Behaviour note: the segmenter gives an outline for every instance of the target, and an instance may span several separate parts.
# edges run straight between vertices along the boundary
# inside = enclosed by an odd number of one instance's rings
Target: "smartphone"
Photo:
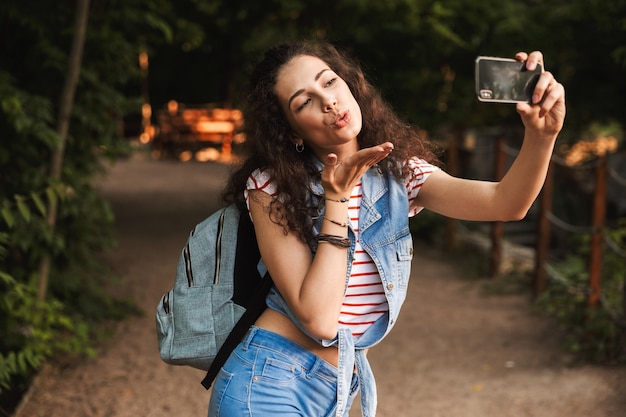
[[[486,102],[509,103],[526,102],[530,102],[532,94],[542,71],[542,67],[538,64],[535,70],[531,71],[527,70],[524,62],[506,58],[480,56],[476,59],[475,66],[475,80],[476,94],[479,101]]]

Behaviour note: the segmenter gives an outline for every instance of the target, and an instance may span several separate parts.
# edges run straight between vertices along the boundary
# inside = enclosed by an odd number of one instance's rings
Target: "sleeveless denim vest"
[[[365,355],[365,349],[373,346],[382,340],[395,324],[406,295],[413,253],[413,243],[408,224],[409,201],[405,184],[390,174],[383,174],[376,166],[365,173],[362,179],[362,201],[359,216],[360,243],[366,252],[370,255],[378,269],[390,310],[375,322],[361,337],[354,338],[349,329],[341,328],[335,338],[331,340],[313,339],[325,347],[338,345],[339,353],[337,400],[337,416],[343,416],[349,396],[350,385],[355,367],[360,384],[362,416],[373,417],[376,412],[377,401],[375,380],[372,371]],[[308,334],[277,290],[273,288],[267,298],[268,307],[287,315],[304,333]],[[319,218],[315,221],[313,226],[315,234],[319,233],[323,217],[323,205],[319,204],[324,192],[319,179],[311,185],[313,193],[310,200],[314,207],[322,207]],[[346,289],[348,283],[354,251],[355,237],[351,228],[348,233],[353,246],[348,252],[348,270],[346,276]]]

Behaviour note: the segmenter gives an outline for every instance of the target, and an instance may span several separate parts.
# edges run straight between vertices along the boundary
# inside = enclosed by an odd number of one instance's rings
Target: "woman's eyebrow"
[[[314,81],[318,81],[322,74],[327,71],[331,71],[330,70],[329,68],[324,68],[326,69],[323,69],[318,73],[316,75],[314,79],[316,80]]]
[[[288,102],[288,107],[290,107],[291,103],[298,95],[302,94],[305,90],[304,89],[300,89],[294,93],[290,98]],[[315,75],[314,80],[314,81],[318,81],[320,77],[321,77],[323,73],[330,70],[329,68],[325,68]]]

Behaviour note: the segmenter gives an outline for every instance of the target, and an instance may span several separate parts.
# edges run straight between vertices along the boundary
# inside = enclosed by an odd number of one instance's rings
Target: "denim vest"
[[[337,416],[343,416],[349,396],[350,385],[355,367],[360,384],[362,416],[367,417],[375,416],[377,403],[375,382],[373,374],[365,355],[365,349],[373,346],[382,340],[394,325],[406,296],[413,252],[413,244],[408,225],[409,202],[405,184],[390,174],[383,174],[376,166],[366,172],[362,178],[362,201],[359,216],[360,243],[366,252],[370,255],[378,269],[390,310],[379,319],[360,337],[354,338],[348,329],[339,329],[337,336],[331,340],[313,339],[325,347],[336,345],[339,350],[337,401]],[[308,334],[277,290],[273,288],[267,298],[268,307],[287,315],[304,333]],[[313,226],[315,234],[319,233],[323,218],[323,204],[319,205],[324,192],[319,179],[310,186],[313,191],[310,202],[316,207],[322,207],[320,217],[315,221]],[[351,228],[348,233],[353,246],[348,252],[348,269],[346,277],[346,289],[350,275],[355,243],[354,233]]]

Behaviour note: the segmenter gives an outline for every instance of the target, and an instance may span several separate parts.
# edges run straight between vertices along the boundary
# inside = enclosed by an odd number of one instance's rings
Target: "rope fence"
[[[626,252],[609,234],[610,230],[605,226],[608,182],[612,180],[619,186],[623,187],[626,183],[626,179],[621,177],[617,171],[612,168],[609,162],[609,157],[606,153],[598,156],[595,160],[573,167],[566,163],[563,158],[554,155],[551,161],[550,174],[546,180],[547,185],[542,192],[540,216],[548,221],[550,225],[571,234],[585,234],[591,236],[589,252],[590,253],[588,279],[588,283],[584,291],[589,306],[593,308],[599,306],[621,327],[626,328],[626,295],[623,281],[617,290],[622,296],[622,311],[612,305],[608,300],[601,284],[604,250],[609,250],[622,259],[626,259]],[[545,188],[552,190],[554,165],[564,169],[593,170],[595,174],[592,217],[590,226],[581,226],[573,225],[558,217],[551,209],[551,203],[554,193],[548,194]],[[543,227],[538,238],[538,246],[546,250],[543,256],[537,256],[535,276],[535,288],[538,295],[545,286],[545,282],[547,278],[566,287],[567,291],[580,294],[580,287],[573,287],[571,283],[557,274],[555,269],[548,262],[548,255],[547,250],[550,234],[550,227]],[[547,244],[541,245],[541,240],[545,240]]]
[[[619,293],[622,299],[621,306],[616,306],[608,300],[606,288],[602,288],[601,275],[608,250],[626,263],[626,250],[611,235],[611,229],[606,226],[607,199],[609,183],[621,188],[626,188],[626,179],[610,163],[610,154],[604,153],[590,160],[574,165],[569,164],[564,157],[553,154],[544,186],[540,195],[537,219],[537,238],[535,250],[535,270],[533,278],[533,291],[537,296],[546,290],[548,280],[559,284],[570,294],[585,297],[590,308],[601,307],[617,325],[626,329],[626,289],[623,281],[617,284],[618,288],[611,287],[612,294]],[[575,225],[557,216],[552,209],[552,201],[556,192],[554,188],[554,175],[556,168],[570,172],[593,171],[593,200],[590,225]],[[571,234],[590,236],[589,243],[589,264],[587,283],[583,285],[573,284],[549,263],[552,228]],[[504,176],[506,167],[507,157],[511,159],[519,155],[519,150],[506,144],[506,138],[504,134],[495,137],[494,145],[473,146],[465,150],[475,156],[482,154],[494,155],[493,177],[498,180]],[[493,277],[498,275],[502,259],[503,226],[501,222],[492,222],[491,227],[491,254],[489,275]],[[461,141],[458,135],[449,142],[449,153],[456,156],[447,162],[453,164],[452,171],[458,171],[458,154]],[[451,248],[454,244],[454,235],[449,232],[445,243]],[[449,221],[448,230],[454,230],[453,221]]]

